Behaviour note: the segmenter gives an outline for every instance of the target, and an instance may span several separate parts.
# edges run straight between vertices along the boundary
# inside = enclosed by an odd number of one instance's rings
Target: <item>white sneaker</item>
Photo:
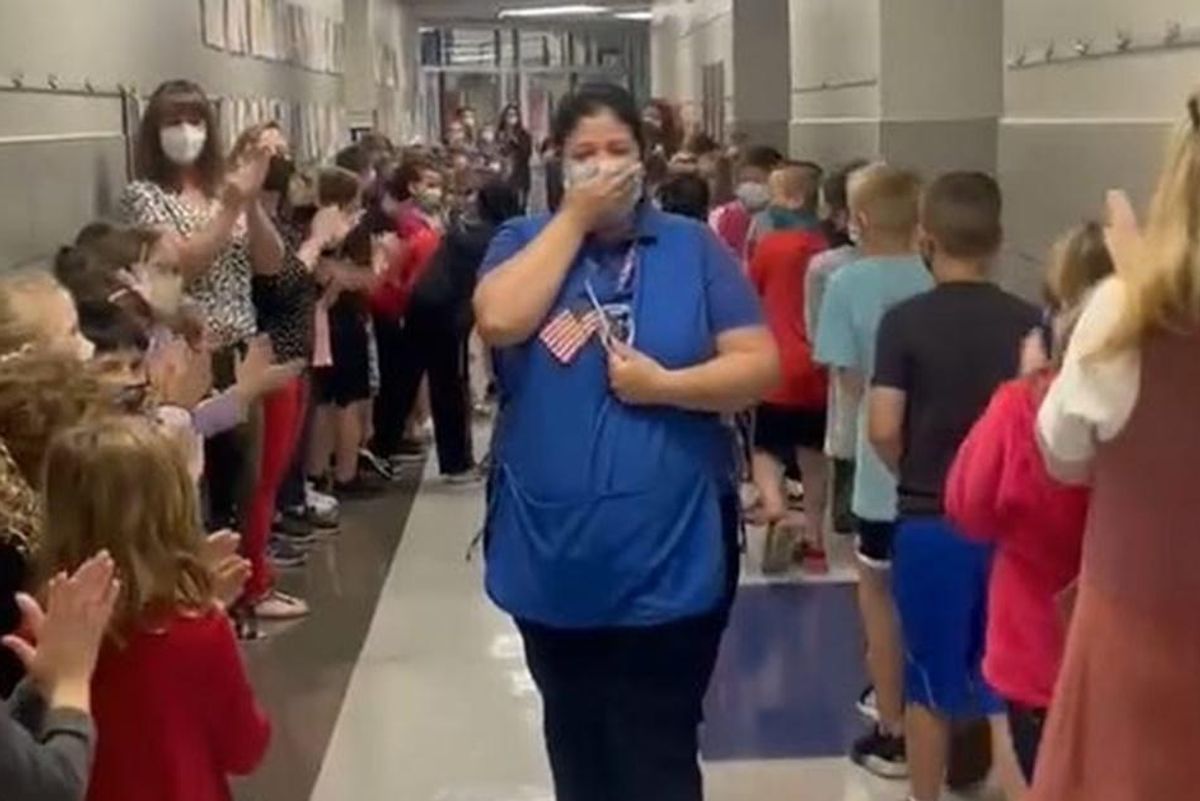
[[[264,620],[291,620],[306,617],[310,612],[309,605],[301,599],[289,595],[278,590],[274,590],[255,605],[255,613],[258,618]]]
[[[471,486],[479,484],[483,482],[483,476],[478,469],[473,469],[460,473],[443,475],[442,479],[444,483],[450,486]]]
[[[310,483],[306,483],[305,490],[306,502],[307,506],[312,509],[323,515],[327,515],[336,514],[339,509],[339,503],[337,499],[331,495],[319,491]]]

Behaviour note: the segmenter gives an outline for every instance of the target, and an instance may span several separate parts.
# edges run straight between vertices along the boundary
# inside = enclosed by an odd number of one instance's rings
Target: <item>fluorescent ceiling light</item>
[[[560,5],[504,9],[499,12],[499,18],[520,18],[594,15],[606,13],[609,9],[603,6],[580,4]]]
[[[613,15],[617,19],[629,21],[652,21],[654,12],[648,11],[640,11],[620,12]]]

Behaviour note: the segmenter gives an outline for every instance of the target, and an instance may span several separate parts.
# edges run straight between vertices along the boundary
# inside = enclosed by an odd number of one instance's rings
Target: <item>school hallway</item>
[[[541,733],[540,706],[514,625],[484,596],[480,558],[467,559],[468,548],[482,520],[482,488],[450,488],[430,473],[421,481],[415,472],[383,498],[347,506],[343,532],[321,546],[305,571],[289,576],[287,586],[315,601],[313,617],[246,646],[253,677],[276,725],[271,754],[258,775],[238,788],[238,801],[554,801]],[[757,571],[761,535],[752,531],[737,603],[710,692],[701,743],[710,801],[893,801],[904,796],[906,783],[881,781],[851,764],[845,754],[866,727],[854,704],[865,683],[860,627],[846,544],[840,546],[828,581],[766,580]]]

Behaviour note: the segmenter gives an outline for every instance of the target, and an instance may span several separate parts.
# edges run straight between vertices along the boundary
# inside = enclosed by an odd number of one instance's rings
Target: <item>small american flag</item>
[[[543,328],[539,338],[555,358],[562,364],[570,364],[590,339],[601,328],[600,312],[590,309],[569,309],[564,309]]]

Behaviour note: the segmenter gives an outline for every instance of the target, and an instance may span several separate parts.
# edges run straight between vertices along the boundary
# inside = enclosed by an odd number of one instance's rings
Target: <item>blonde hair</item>
[[[57,293],[67,294],[67,290],[49,271],[36,268],[26,268],[0,274],[0,355],[15,352],[26,346],[38,344],[43,344],[46,334],[35,310],[31,309],[31,305],[36,305],[36,300],[50,297]]]
[[[816,165],[789,162],[775,168],[769,176],[768,183],[776,202],[785,201],[798,207],[815,212],[819,205],[819,199],[822,176]]]
[[[45,475],[45,513],[41,562],[43,579],[62,571],[72,571],[101,548],[111,553],[123,584],[110,631],[117,639],[141,626],[153,626],[181,610],[201,612],[214,602],[214,579],[204,560],[197,491],[187,471],[181,449],[149,419],[129,416],[111,417],[69,429],[56,438],[47,453]]]
[[[64,429],[113,413],[116,408],[110,393],[99,379],[93,367],[81,363],[73,356],[37,348],[27,348],[0,357],[0,437],[26,482],[35,489],[41,486],[43,460],[51,440]]]
[[[852,212],[864,214],[868,220],[869,232],[895,239],[911,237],[918,223],[921,180],[915,173],[882,164],[873,164],[856,171],[850,179],[849,192],[849,202]]]
[[[1059,238],[1052,247],[1046,277],[1046,300],[1055,310],[1066,310],[1079,306],[1098,282],[1113,273],[1114,266],[1105,241],[1103,228],[1098,222],[1088,221],[1071,229]]]
[[[1153,334],[1170,331],[1188,331],[1200,324],[1200,96],[1200,92],[1188,99],[1189,118],[1175,131],[1157,186],[1143,232],[1142,245],[1135,264],[1118,264],[1118,272],[1127,287],[1124,313],[1101,351],[1112,352],[1138,347]]]

